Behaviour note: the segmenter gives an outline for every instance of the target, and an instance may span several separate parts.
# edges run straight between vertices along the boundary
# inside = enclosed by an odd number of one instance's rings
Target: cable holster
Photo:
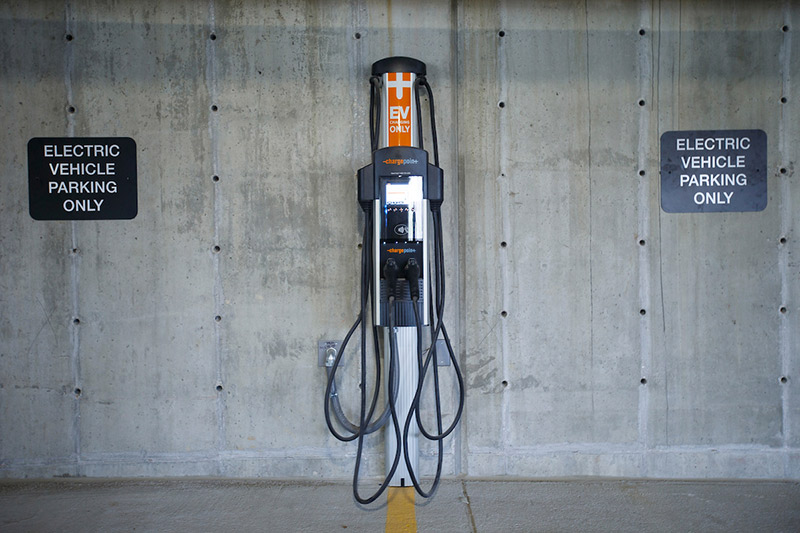
[[[358,189],[358,201],[363,211],[367,212],[371,207],[373,201],[377,199],[374,175],[374,166],[371,164],[361,168],[357,171]]]

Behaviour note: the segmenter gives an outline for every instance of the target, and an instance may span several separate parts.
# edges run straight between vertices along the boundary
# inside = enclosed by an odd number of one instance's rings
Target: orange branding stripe
[[[410,73],[387,73],[388,104],[388,146],[412,146],[411,126],[412,84]]]

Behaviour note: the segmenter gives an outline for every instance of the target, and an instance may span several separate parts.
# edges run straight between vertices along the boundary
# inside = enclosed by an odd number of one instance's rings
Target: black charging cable
[[[381,88],[381,78],[378,76],[372,76],[370,79],[370,139],[372,152],[374,152],[378,149],[381,106],[380,90]]]
[[[420,86],[424,87],[429,99],[429,109],[431,128],[431,132],[434,154],[434,165],[439,167],[438,139],[435,121],[435,109],[433,93],[429,85],[425,76],[418,76],[415,81],[415,100],[417,111],[417,127],[419,132],[418,139],[420,148],[424,150],[422,122],[419,89]]]
[[[394,302],[399,268],[394,260],[387,261],[384,270],[384,275],[388,281],[390,296],[389,316],[390,330],[390,356],[388,382],[393,385],[388,387],[388,414],[380,417],[375,423],[371,423],[380,394],[380,354],[376,328],[372,326],[376,363],[376,384],[368,411],[367,409],[366,384],[367,322],[370,294],[377,292],[373,286],[372,273],[374,269],[372,234],[373,229],[371,209],[364,209],[365,223],[362,248],[361,305],[359,315],[342,342],[339,350],[328,372],[324,409],[326,424],[336,439],[343,441],[358,440],[358,446],[353,481],[353,495],[355,500],[362,504],[372,503],[384,492],[396,470],[401,457],[399,445],[389,472],[376,492],[367,497],[362,497],[358,490],[359,477],[363,456],[364,436],[381,428],[390,417],[397,442],[401,442],[401,432],[395,407],[398,383],[397,341],[394,332]],[[361,328],[361,382],[359,424],[345,423],[341,424],[352,434],[345,436],[334,427],[330,414],[331,406],[337,411],[337,404],[335,378],[348,343],[359,325]]]
[[[407,266],[406,274],[410,287],[416,287],[416,294],[412,293],[412,297],[417,335],[418,380],[414,398],[404,424],[403,437],[404,456],[411,480],[415,488],[420,495],[427,498],[433,495],[438,487],[441,476],[443,457],[443,441],[457,426],[463,412],[465,397],[463,377],[443,320],[445,300],[443,237],[441,218],[441,201],[430,202],[433,224],[434,276],[429,292],[429,305],[432,325],[435,317],[435,327],[431,327],[431,344],[426,357],[422,356],[422,326],[417,303],[419,298],[418,282],[420,274],[418,265],[410,260]],[[427,491],[423,490],[413,469],[408,452],[408,438],[412,419],[416,420],[420,432],[427,440],[437,441],[437,468],[431,488]],[[436,354],[436,345],[440,335],[444,338],[446,347],[458,382],[459,393],[458,408],[453,421],[447,430],[443,430],[439,376]],[[433,366],[434,387],[437,433],[433,434],[426,430],[420,416],[420,404],[423,387],[431,362]],[[429,97],[429,107],[435,166],[439,165],[438,141],[435,123],[435,111],[432,91],[424,76],[419,76],[415,83],[415,99],[418,111],[417,125],[420,148],[423,148],[423,138],[420,99],[419,95],[420,87],[424,87]],[[434,291],[435,293],[435,315],[434,312]]]
[[[437,469],[431,489],[425,491],[420,485],[413,468],[411,459],[408,453],[408,438],[411,424],[419,410],[419,398],[424,378],[422,347],[423,340],[422,336],[423,328],[418,306],[419,298],[419,283],[421,272],[418,264],[414,258],[408,260],[406,268],[406,275],[411,291],[417,338],[417,354],[418,376],[417,386],[412,404],[406,417],[403,432],[403,443],[404,457],[411,481],[417,492],[423,497],[428,498],[434,494],[438,486],[441,475],[443,460],[443,439],[438,439]],[[437,426],[440,432],[442,428],[441,403],[438,376],[438,369],[434,363],[434,384]],[[428,362],[431,357],[429,350]]]
[[[365,357],[367,318],[367,308],[372,282],[370,273],[372,269],[372,231],[371,214],[370,210],[365,210],[365,223],[363,239],[361,265],[362,269],[361,284],[361,305],[359,315],[343,340],[339,350],[332,364],[327,370],[328,377],[325,394],[324,411],[327,426],[335,438],[342,441],[351,441],[357,438],[369,424],[356,426],[347,420],[342,424],[352,435],[343,435],[333,425],[330,414],[331,405],[338,405],[338,396],[333,396],[336,391],[335,380],[336,374],[349,342],[356,329],[361,325],[362,357]],[[373,330],[373,339],[376,355],[376,384],[380,383],[381,366],[377,338],[377,333]],[[371,420],[380,395],[379,387],[376,386],[371,403],[367,420]],[[341,409],[340,405],[338,410],[334,406],[334,413]]]
[[[328,380],[326,391],[325,415],[328,426],[332,433],[337,439],[345,441],[354,440],[361,430],[359,426],[349,420],[342,407],[339,399],[335,376],[350,339],[357,327],[363,323],[366,329],[366,317],[362,311],[348,332],[340,346],[338,354],[330,364],[326,361],[326,369]],[[365,218],[364,245],[362,243],[362,292],[372,284],[372,264],[373,260],[372,249],[372,211],[364,208]],[[367,418],[368,422],[372,420],[374,409],[379,398],[379,391],[381,380],[381,368],[382,360],[378,336],[378,327],[372,326],[373,346],[375,351],[376,385],[374,390],[372,403]],[[388,397],[381,414],[364,429],[365,434],[370,434],[384,427],[390,415]],[[331,424],[329,410],[332,410],[339,424],[352,435],[345,436],[333,429]],[[389,381],[396,397],[399,385],[399,372],[395,371],[394,378]]]
[[[434,281],[437,288],[436,293],[436,328],[432,331],[431,340],[431,351],[425,361],[420,380],[419,393],[421,394],[422,387],[429,364],[433,361],[435,383],[438,370],[436,362],[436,343],[440,333],[444,340],[454,371],[458,383],[459,397],[457,411],[450,426],[444,432],[440,427],[437,434],[431,434],[426,431],[420,417],[419,409],[415,412],[421,433],[429,440],[439,440],[448,436],[456,427],[462,415],[465,399],[465,390],[463,376],[453,350],[450,339],[443,321],[443,315],[445,300],[445,280],[443,264],[444,259],[442,241],[442,231],[441,212],[437,209],[432,209],[432,217],[434,225],[434,248],[436,256]]]
[[[388,259],[384,266],[384,276],[387,280],[389,299],[390,360],[389,381],[393,381],[397,366],[396,361],[398,353],[396,335],[394,331],[394,302],[399,268],[394,259]],[[383,493],[388,486],[397,468],[400,458],[400,450],[398,446],[391,467],[378,490],[365,499],[358,492],[358,482],[363,450],[363,445],[365,433],[363,431],[358,433],[358,445],[356,462],[353,481],[353,497],[360,503],[365,505],[373,502]],[[362,377],[361,398],[361,410],[360,427],[366,427],[366,368],[365,343],[362,347],[361,373]],[[400,442],[401,436],[395,405],[395,392],[389,387],[388,394],[392,425],[395,432],[396,442]]]

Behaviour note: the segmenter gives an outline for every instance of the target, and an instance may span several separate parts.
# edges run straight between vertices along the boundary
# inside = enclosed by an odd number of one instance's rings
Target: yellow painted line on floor
[[[385,533],[416,533],[417,529],[415,510],[415,491],[413,487],[388,487],[388,500]]]

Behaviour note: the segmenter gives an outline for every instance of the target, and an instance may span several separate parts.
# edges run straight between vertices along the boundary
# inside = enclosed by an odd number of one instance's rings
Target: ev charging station
[[[341,441],[357,441],[358,447],[354,471],[353,492],[356,500],[363,505],[375,501],[388,486],[413,486],[422,497],[431,497],[435,492],[441,476],[444,439],[458,426],[464,403],[464,382],[442,318],[445,302],[445,280],[443,260],[441,205],[443,201],[443,172],[439,166],[433,94],[427,81],[425,63],[408,57],[389,57],[373,63],[370,81],[370,132],[372,163],[358,170],[358,200],[364,214],[360,310],[358,317],[343,340],[337,353],[326,362],[328,376],[324,406],[326,422],[332,434]],[[349,341],[360,326],[360,413],[357,425],[348,419],[340,403],[336,385],[336,375]],[[370,496],[362,498],[358,491],[359,474],[365,437],[384,428],[386,451],[386,475],[379,488]],[[436,353],[437,340],[442,337],[459,387],[458,407],[452,423],[444,430]],[[419,435],[438,444],[437,470],[431,487],[426,491],[420,486],[419,472]],[[419,414],[424,381],[429,373],[433,374],[436,429],[426,429]],[[424,89],[428,94],[433,163],[424,149],[420,92]],[[375,361],[375,373],[372,399],[367,399],[367,353],[370,346],[368,330]],[[381,364],[387,369],[385,382],[381,381]],[[376,415],[378,403],[384,404],[382,414]],[[336,428],[331,417],[332,411],[341,429]]]

